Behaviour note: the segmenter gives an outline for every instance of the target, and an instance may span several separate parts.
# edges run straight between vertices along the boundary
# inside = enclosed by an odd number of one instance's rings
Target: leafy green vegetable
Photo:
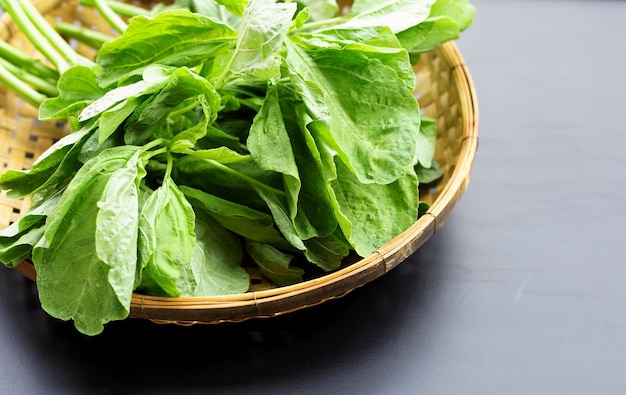
[[[195,233],[198,239],[187,270],[193,275],[193,281],[186,281],[181,287],[190,284],[195,284],[193,288],[183,290],[183,294],[191,296],[224,295],[242,293],[247,291],[250,282],[249,275],[241,265],[241,261],[243,257],[243,250],[239,239],[209,218],[200,214],[196,219]]]
[[[147,198],[141,209],[139,225],[140,230],[139,237],[139,289],[148,292],[153,295],[179,296],[181,293],[177,286],[178,279],[185,264],[189,263],[196,243],[196,236],[194,231],[195,219],[194,211],[182,193],[169,177],[166,177],[162,185]]]
[[[193,67],[201,63],[211,57],[227,51],[235,45],[238,33],[229,27],[210,18],[183,10],[163,11],[152,18],[141,16],[133,18],[125,33],[118,39],[104,44],[98,53],[96,61],[101,67],[98,77],[101,86],[107,87],[113,84],[121,78],[139,74],[148,66],[155,64],[178,67],[182,66]]]
[[[336,151],[343,162],[364,183],[388,183],[398,178],[413,161],[415,142],[420,122],[418,104],[404,82],[392,68],[386,66],[378,59],[371,59],[362,53],[325,47],[302,38],[299,43],[289,42],[287,58],[290,76],[312,115],[324,123],[312,130],[314,136],[324,150]]]
[[[266,277],[278,285],[282,286],[294,284],[303,281],[304,269],[290,265],[294,258],[293,255],[286,254],[268,244],[263,244],[249,241],[246,245],[246,250],[255,262],[259,265],[261,273]]]
[[[77,328],[88,335],[101,332],[103,324],[111,320],[123,319],[128,315],[136,268],[138,200],[139,147],[123,146],[106,150],[83,166],[72,180],[56,205],[49,214],[46,222],[45,237],[34,249],[33,258],[37,272],[37,283],[42,306],[50,315],[63,319],[73,319]]]
[[[66,122],[70,133],[50,147],[28,170],[6,170],[0,177],[0,187],[12,198],[32,197],[32,209],[0,234],[0,261],[11,268],[30,256],[38,273],[37,285],[43,309],[61,320],[73,319],[77,330],[90,335],[99,334],[107,322],[128,317],[132,292],[169,296],[212,296],[246,292],[251,281],[243,263],[256,264],[263,275],[280,286],[297,283],[316,273],[338,269],[350,253],[367,256],[412,225],[429,207],[419,199],[419,185],[439,178],[443,171],[434,158],[437,133],[436,121],[422,116],[413,94],[415,83],[413,65],[421,53],[457,36],[472,23],[475,10],[466,0],[356,0],[348,13],[342,15],[336,0],[180,0],[144,9],[109,0],[85,0],[84,5],[94,7],[120,35],[91,36],[88,31],[59,26],[66,34],[93,44],[97,54],[93,62],[74,54],[30,4],[18,5],[15,0],[0,0],[0,4],[23,29],[37,31],[29,35],[52,66],[36,61],[0,41],[0,83],[39,108],[39,119]]]

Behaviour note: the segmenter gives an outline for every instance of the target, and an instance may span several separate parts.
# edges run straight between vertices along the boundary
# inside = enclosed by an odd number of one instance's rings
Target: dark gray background
[[[13,271],[0,267],[0,394],[166,393],[311,394],[328,393],[399,394],[626,394],[626,169],[625,99],[626,85],[626,1],[533,1],[473,0],[479,11],[474,25],[457,41],[476,84],[480,110],[479,148],[470,186],[444,227],[412,257],[385,276],[339,300],[279,318],[213,326],[175,327],[134,320],[108,324],[103,334],[92,339],[78,334],[71,324],[54,321],[40,310],[33,285]]]

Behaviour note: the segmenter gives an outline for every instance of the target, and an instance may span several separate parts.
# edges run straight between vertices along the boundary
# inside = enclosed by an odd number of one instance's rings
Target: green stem
[[[128,26],[116,12],[112,9],[107,0],[94,0],[94,6],[100,13],[103,17],[111,26],[116,31],[121,34],[125,31]]]
[[[27,84],[9,72],[4,66],[0,65],[0,83],[30,104],[37,108],[47,97],[33,89]]]
[[[166,157],[166,171],[164,176],[164,180],[172,177],[171,176],[171,175],[173,167],[173,160],[172,155],[168,153]]]
[[[58,72],[45,65],[38,60],[36,60],[24,54],[0,39],[0,57],[20,68],[28,70],[28,72],[41,78],[56,83],[59,77]]]
[[[20,3],[21,8],[34,25],[38,28],[43,35],[54,48],[72,65],[79,64],[92,65],[93,62],[79,55],[58,33],[45,19],[37,9],[27,0],[21,0]]]
[[[217,80],[214,85],[217,91],[218,90],[219,91],[224,86],[226,78],[230,72],[230,69],[237,55],[238,49],[236,48],[220,76],[217,79]]]
[[[173,119],[178,117],[196,108],[201,104],[197,100],[192,103],[182,108],[175,111],[170,112],[170,113],[168,117]]]
[[[294,30],[298,32],[315,30],[316,29],[328,27],[339,24],[349,19],[349,17],[345,16],[340,16],[333,18],[325,19],[317,21],[309,22],[305,23],[300,29]]]
[[[240,179],[244,180],[248,183],[275,194],[285,196],[285,192],[272,187],[259,181],[258,180],[236,171],[225,165],[215,160],[209,159],[204,159],[207,163],[222,171]]]
[[[158,146],[162,146],[166,141],[165,139],[161,138],[152,141],[146,144],[145,144],[142,149],[144,153]],[[150,155],[150,157],[151,157],[158,154],[163,152],[160,152],[156,153],[152,153],[155,155]],[[164,149],[166,148],[161,148]]]
[[[34,75],[29,73],[28,70],[22,69],[14,65],[2,58],[0,58],[0,65],[5,68],[8,72],[17,78],[33,87],[38,91],[45,94],[49,97],[53,97],[58,96],[59,93],[57,87],[53,84]]]
[[[101,48],[102,44],[114,40],[113,36],[97,31],[64,22],[59,22],[55,24],[55,29],[62,34],[75,39],[97,50]]]
[[[121,16],[130,17],[142,15],[146,16],[150,15],[150,11],[144,8],[121,2],[117,1],[111,0],[108,3],[111,9],[116,13]],[[95,7],[95,0],[80,0],[80,4],[86,6]]]
[[[55,66],[59,73],[64,72],[69,66],[65,59],[51,46],[46,38],[28,17],[24,12],[17,1],[18,0],[0,0],[0,8],[4,9],[12,18],[13,22],[17,25],[20,30],[34,46],[38,50]]]

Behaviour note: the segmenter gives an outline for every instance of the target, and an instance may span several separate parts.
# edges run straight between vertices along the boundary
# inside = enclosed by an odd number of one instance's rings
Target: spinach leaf
[[[88,127],[77,132],[72,133],[62,138],[45,151],[33,164],[28,170],[7,170],[0,177],[0,189],[8,190],[7,195],[10,198],[22,198],[35,193],[51,185],[55,185],[63,179],[77,170],[80,165],[77,159],[82,145],[91,131]]]
[[[290,78],[309,109],[313,118],[325,123],[312,130],[317,141],[325,145],[323,149],[335,151],[344,164],[364,183],[389,183],[401,176],[414,159],[416,142],[420,121],[418,104],[402,78],[392,69],[383,65],[379,59],[372,59],[357,51],[344,51],[330,47],[322,47],[313,42],[304,39],[299,42],[287,41],[288,52],[287,57]]]
[[[432,7],[428,18],[421,23],[407,29],[398,33],[398,38],[404,47],[412,53],[412,63],[416,63],[420,53],[433,49],[440,45],[444,42],[458,38],[461,32],[471,25],[475,14],[475,8],[466,0],[458,0],[454,1],[446,0],[437,0]]]
[[[321,21],[332,18],[337,16],[339,12],[339,7],[336,0],[297,0],[297,3],[309,9],[310,17],[312,21]]]
[[[45,221],[47,216],[60,199],[61,192],[59,192],[40,202],[39,205],[31,207],[29,211],[18,220],[0,231],[0,260],[6,267],[14,267],[30,256],[33,248],[43,236]]]
[[[83,122],[99,115],[118,103],[131,98],[136,98],[158,92],[161,90],[172,74],[172,69],[159,66],[148,66],[143,72],[142,78],[138,81],[111,89],[88,106],[81,112],[78,118],[79,122]]]
[[[182,293],[177,284],[185,265],[189,263],[196,243],[196,235],[194,229],[195,215],[193,209],[180,190],[167,174],[162,185],[151,194],[143,204],[139,218],[139,260],[138,289],[153,295],[178,296]]]
[[[317,237],[304,241],[306,248],[304,254],[308,261],[316,265],[326,271],[335,270],[341,265],[342,261],[351,251],[351,246],[344,236],[341,229],[338,228],[333,234],[325,237]]]
[[[96,56],[96,63],[101,67],[98,76],[98,80],[101,86],[106,87],[113,85],[121,78],[139,74],[147,67],[152,64],[158,64],[177,67],[184,66],[193,67],[202,63],[208,59],[227,51],[235,45],[237,37],[237,32],[226,25],[213,19],[185,10],[172,10],[159,13],[153,17],[138,16],[133,18],[124,34],[115,40],[104,44]]]
[[[438,132],[437,127],[437,121],[432,118],[422,116],[420,130],[418,135],[416,153],[416,163],[418,162],[422,165],[427,168],[431,167],[435,153],[435,146]]]
[[[253,161],[244,161],[222,164],[217,161],[198,158],[191,155],[186,155],[174,161],[172,176],[178,185],[184,185],[196,188],[221,198],[262,211],[267,211],[267,206],[256,192],[254,186],[259,186],[264,189],[276,190],[277,194],[283,194],[279,184],[282,182],[280,174],[262,169]]]
[[[223,146],[218,148],[195,150],[191,150],[185,151],[186,154],[198,158],[207,160],[211,160],[219,163],[226,164],[250,161],[254,159],[249,155],[243,155],[228,148]]]
[[[302,228],[302,224],[298,226],[298,221],[305,221],[301,217],[305,218],[315,231],[308,234],[310,237],[317,236],[323,237],[332,233],[337,228],[337,221],[333,214],[332,198],[329,193],[330,185],[328,180],[334,178],[334,175],[326,175],[323,160],[315,141],[308,128],[310,120],[307,113],[306,106],[297,96],[292,87],[281,84],[279,88],[280,104],[286,129],[289,130],[289,137],[300,178],[297,190],[286,183],[286,187],[289,188],[294,200],[297,198],[297,205],[291,204],[291,217],[298,228]],[[306,233],[299,229],[299,233],[302,238],[308,238]],[[297,210],[295,217],[292,210]]]
[[[44,237],[33,249],[33,261],[38,274],[37,283],[42,306],[50,315],[64,320],[73,319],[76,327],[83,333],[96,334],[102,331],[104,323],[124,318],[129,314],[130,300],[133,289],[137,258],[138,182],[140,175],[140,147],[124,146],[106,150],[83,166],[74,177],[47,219]]]
[[[40,120],[65,119],[71,116],[75,117],[86,107],[94,101],[100,98],[106,91],[99,86],[96,79],[96,75],[92,67],[78,65],[70,68],[61,75],[57,85],[60,92],[58,96],[46,99],[40,106],[38,116]]]
[[[410,227],[417,220],[418,198],[418,181],[413,169],[407,169],[403,176],[394,182],[386,185],[376,184],[361,184],[348,168],[337,160],[338,178],[332,182],[332,187],[336,197],[336,213],[341,228],[347,239],[360,256],[367,256],[393,238]],[[370,231],[375,228],[375,232]]]
[[[32,252],[33,247],[40,241],[43,236],[45,228],[42,221],[23,233],[12,237],[0,237],[0,261],[6,266],[10,268],[14,268],[30,256]]]
[[[441,178],[443,174],[443,170],[437,161],[433,160],[430,167],[426,167],[420,163],[416,166],[415,170],[420,183],[423,184],[427,184],[435,181]]]
[[[197,240],[187,271],[187,278],[193,277],[193,281],[179,282],[179,287],[184,289],[183,295],[196,296],[212,296],[242,293],[248,290],[250,282],[249,275],[241,266],[243,252],[240,240],[207,216],[199,215],[196,219],[195,229]]]
[[[185,67],[173,70],[164,86],[147,101],[145,106],[138,107],[134,114],[133,122],[126,127],[125,134],[125,143],[141,145],[152,139],[162,137],[171,139],[177,132],[175,126],[167,128],[168,117],[173,110],[180,108],[186,99],[192,98],[200,101],[205,124],[211,123],[216,119],[220,101],[220,97],[210,82]],[[198,127],[178,138],[188,140],[192,145],[206,133],[206,128]],[[183,148],[188,147],[187,143],[183,144]]]
[[[294,259],[294,255],[286,254],[271,246],[271,245],[248,241],[245,246],[248,253],[259,267],[261,274],[275,283],[280,286],[286,286],[304,281],[303,280],[304,269],[291,265]]]
[[[195,212],[202,212],[211,217],[222,226],[230,231],[243,237],[258,242],[284,246],[284,239],[275,228],[273,218],[269,214],[232,202],[193,188],[182,186],[180,188],[194,208]]]
[[[334,28],[326,29],[313,33],[304,33],[298,34],[298,37],[304,39],[309,42],[313,42],[322,47],[327,47],[331,46],[346,51],[356,51],[360,55],[364,55],[371,59],[379,59],[383,65],[391,68],[405,81],[407,89],[413,90],[415,86],[415,76],[414,71],[410,63],[409,54],[402,46],[397,37],[388,27],[378,26],[373,27],[357,28]]]
[[[247,141],[247,146],[251,154],[262,168],[283,174],[285,187],[286,186],[290,217],[293,221],[296,215],[298,198],[301,185],[299,172],[291,144],[291,140],[286,128],[279,100],[278,87],[274,84],[270,84],[264,102],[251,127]]]
[[[276,55],[281,48],[292,18],[296,10],[296,4],[277,3],[273,0],[251,0],[244,10],[236,46],[229,64],[216,84],[220,87],[227,74],[236,76],[257,78],[265,80],[279,75],[279,59]]]
[[[216,3],[221,5],[227,9],[231,13],[238,16],[242,16],[245,10],[249,3],[249,0],[215,0]],[[195,3],[196,4],[200,3],[197,0]]]
[[[349,15],[350,19],[343,23],[340,27],[360,28],[376,26],[390,26],[395,34],[423,22],[429,16],[431,8],[436,0],[423,0],[419,1],[411,0],[388,0],[384,1],[376,0],[355,0],[351,8]]]

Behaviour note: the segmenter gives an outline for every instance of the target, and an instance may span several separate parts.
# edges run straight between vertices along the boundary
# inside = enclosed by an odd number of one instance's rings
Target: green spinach
[[[411,226],[429,207],[419,199],[419,185],[441,177],[441,169],[434,158],[437,132],[436,121],[422,116],[413,92],[415,81],[413,66],[421,53],[457,37],[473,21],[474,9],[466,0],[355,0],[351,10],[343,16],[335,0],[276,1],[272,0],[179,0],[147,10],[100,0],[91,3],[122,34],[95,41],[97,53],[93,62],[71,53],[52,30],[27,6],[30,17],[21,12],[16,0],[0,0],[0,5],[23,28],[46,32],[31,35],[53,66],[44,65],[0,42],[0,83],[39,108],[39,119],[66,121],[71,132],[48,149],[28,170],[6,170],[0,177],[0,188],[15,198],[32,197],[32,209],[0,234],[0,261],[12,268],[31,255],[38,274],[37,283],[42,307],[52,316],[65,320],[72,319],[80,332],[95,336],[107,322],[128,317],[132,292],[169,296],[212,296],[246,292],[250,281],[244,264],[256,264],[263,275],[280,287],[304,281],[313,273],[337,269],[351,252],[365,257]],[[93,43],[86,32],[75,31],[77,36]],[[11,73],[22,68],[21,79]],[[116,13],[129,17],[127,25]]]

